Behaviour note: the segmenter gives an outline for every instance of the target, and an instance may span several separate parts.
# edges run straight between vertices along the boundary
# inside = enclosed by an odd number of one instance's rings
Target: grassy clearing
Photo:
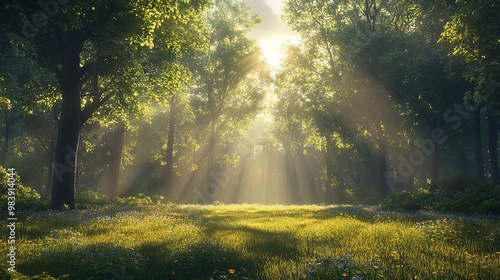
[[[423,212],[410,214],[383,212],[371,207],[275,206],[240,205],[216,206],[188,206],[163,205],[131,208],[112,206],[74,212],[53,212],[23,213],[17,228],[17,270],[26,275],[35,275],[46,271],[56,278],[67,274],[69,279],[300,279],[496,279],[500,276],[500,224],[498,218],[491,217],[444,215]],[[8,246],[3,238],[0,249],[6,256]]]

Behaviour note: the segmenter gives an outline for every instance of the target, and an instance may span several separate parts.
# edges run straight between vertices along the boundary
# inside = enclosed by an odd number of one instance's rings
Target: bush
[[[432,192],[438,192],[443,194],[441,195],[450,195],[459,192],[464,192],[468,186],[480,184],[482,183],[476,179],[477,178],[467,175],[459,175],[455,177],[438,180],[437,182],[429,184],[428,189]]]
[[[14,176],[15,180],[15,196],[16,210],[29,209],[44,209],[48,207],[48,203],[42,199],[39,193],[35,190],[29,187],[23,185],[19,176],[16,172]],[[8,192],[9,184],[8,186],[9,173],[4,167],[0,166],[0,190],[1,188],[0,198],[1,202],[0,203],[2,210],[7,209],[7,202]]]
[[[84,208],[91,206],[100,206],[108,204],[111,202],[110,198],[106,195],[92,190],[88,190],[86,191],[80,192],[77,196],[77,201],[78,205]]]
[[[470,177],[460,176],[455,178],[439,181],[434,184],[430,184],[427,189],[421,189],[417,192],[412,192],[404,191],[392,194],[381,205],[382,209],[399,211],[406,210],[421,210],[425,209],[443,212],[485,213],[492,213],[500,216],[500,186],[490,182],[482,182]]]
[[[141,193],[139,193],[138,196],[131,196],[122,198],[118,197],[117,197],[113,199],[113,203],[115,203],[119,205],[130,206],[149,205],[153,205],[155,204],[152,199],[152,198]]]
[[[155,194],[150,197],[153,203],[156,204],[161,204],[166,202],[165,197],[161,196],[162,195],[157,195]]]
[[[77,194],[77,203],[80,208],[88,208],[94,206],[101,206],[106,205],[115,204],[123,206],[130,206],[151,205],[160,204],[165,202],[165,198],[161,195],[157,195],[147,196],[141,193],[136,196],[120,197],[110,198],[106,195],[92,190],[87,190]]]
[[[428,208],[432,196],[428,190],[420,188],[417,192],[403,191],[395,193],[391,195],[385,200],[383,202],[381,206],[383,210],[394,210],[398,211],[411,210],[420,210]]]

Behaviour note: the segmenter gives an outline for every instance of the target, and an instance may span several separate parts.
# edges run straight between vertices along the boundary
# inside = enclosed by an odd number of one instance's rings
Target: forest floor
[[[446,215],[428,212],[402,213],[381,211],[374,207],[352,206],[314,206],[211,205],[207,206],[183,205],[135,206],[134,207],[112,206],[84,210],[60,212],[20,212],[16,227],[16,273],[13,279],[23,279],[21,274],[33,276],[46,272],[56,278],[67,275],[66,279],[349,279],[500,279],[500,218],[491,216]],[[0,244],[1,254],[6,257],[10,249],[5,233]],[[2,279],[8,279],[4,261]]]

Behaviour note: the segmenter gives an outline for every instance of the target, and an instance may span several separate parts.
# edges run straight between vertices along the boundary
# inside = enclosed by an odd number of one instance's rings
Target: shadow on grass
[[[233,278],[236,273],[236,269],[249,261],[242,261],[239,267],[235,260],[236,255],[229,252],[225,251],[220,247],[212,243],[204,242],[199,242],[187,246],[183,248],[169,249],[167,244],[143,244],[137,250],[143,254],[148,260],[145,270],[139,279],[211,279],[209,278],[220,279],[219,277],[224,275],[229,277],[226,279],[242,279],[240,278]],[[234,273],[229,273],[233,269]]]
[[[262,264],[268,263],[270,259],[288,260],[297,261],[302,257],[299,240],[288,232],[277,232],[253,228],[232,223],[235,217],[231,215],[213,215],[205,210],[190,215],[194,225],[202,231],[202,241],[179,248],[174,248],[168,243],[145,243],[136,250],[149,259],[143,279],[257,279],[262,269]]]
[[[46,252],[18,265],[16,269],[23,274],[30,275],[38,274],[42,271],[46,271],[53,277],[60,277],[67,274],[69,279],[100,279],[104,280],[115,279],[136,279],[144,274],[146,261],[148,260],[139,253],[130,248],[126,248],[108,243],[100,243],[87,246],[80,246],[52,252]]]

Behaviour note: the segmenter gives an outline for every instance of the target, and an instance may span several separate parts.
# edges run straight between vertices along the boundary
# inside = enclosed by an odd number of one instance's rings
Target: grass
[[[16,231],[17,260],[16,269],[24,275],[36,275],[46,272],[56,278],[66,275],[67,279],[363,279],[500,279],[500,225],[498,217],[447,215],[425,212],[407,213],[383,212],[374,207],[344,206],[327,207],[321,206],[275,206],[241,205],[199,206],[187,205],[136,206],[138,207],[106,206],[97,209],[63,212],[24,212],[20,216]],[[3,238],[0,249],[6,257],[8,246]],[[24,279],[18,273],[14,278]]]

